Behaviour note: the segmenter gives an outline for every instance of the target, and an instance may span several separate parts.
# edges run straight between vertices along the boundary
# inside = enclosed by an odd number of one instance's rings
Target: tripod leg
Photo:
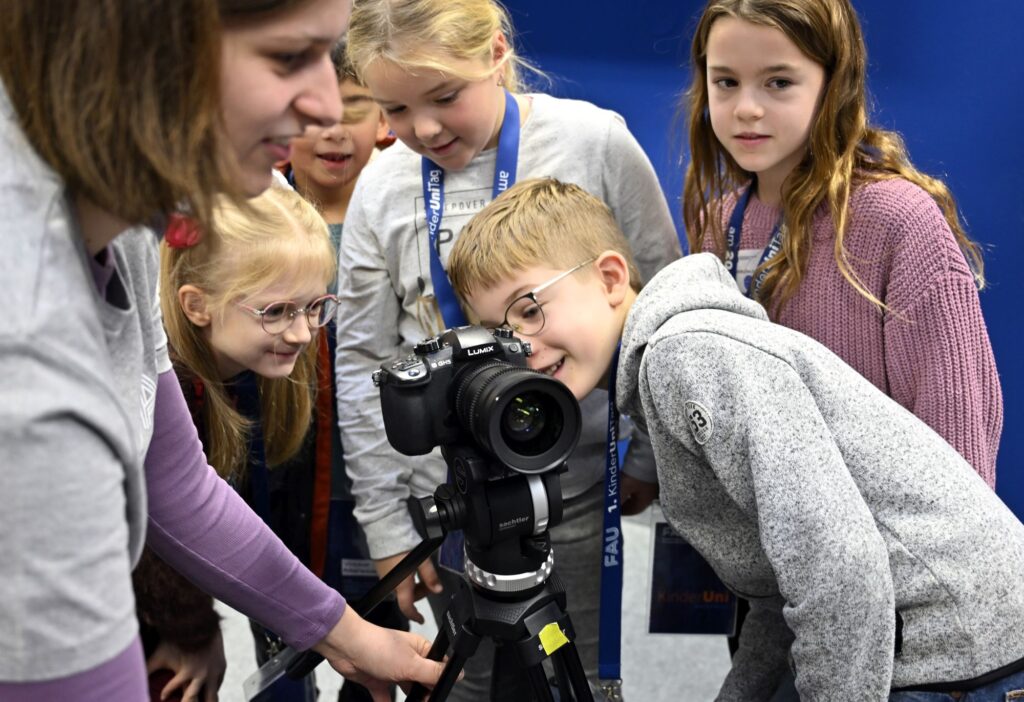
[[[574,642],[570,641],[561,647],[551,656],[561,691],[565,690],[562,697],[562,701],[571,699],[577,702],[593,702],[593,696]],[[571,697],[564,696],[571,690]],[[563,678],[567,679],[563,684]]]
[[[463,627],[457,635],[452,648],[452,652],[431,695],[431,699],[435,702],[442,702],[446,699],[464,667],[466,662],[476,651],[482,638]],[[439,629],[428,656],[432,660],[441,660],[447,648],[448,638],[443,629]],[[407,697],[408,702],[422,702],[426,697],[429,691],[422,685],[416,684],[411,689]]]
[[[539,663],[525,668],[533,690],[535,702],[554,702],[554,698],[552,694],[548,680],[542,664]]]
[[[427,655],[428,660],[441,661],[449,646],[449,640],[445,629],[440,627],[437,634]]]
[[[556,651],[556,655],[551,658],[559,691],[559,702],[576,702],[577,698],[573,691],[572,684],[565,666],[558,656]]]

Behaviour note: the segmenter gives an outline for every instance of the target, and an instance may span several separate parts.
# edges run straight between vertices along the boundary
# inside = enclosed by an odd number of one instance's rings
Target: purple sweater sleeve
[[[149,518],[147,542],[160,557],[207,592],[275,631],[291,646],[304,650],[319,642],[340,619],[344,611],[345,600],[302,565],[227,483],[208,466],[198,436],[174,371],[160,374],[157,391],[153,435],[145,462]]]
[[[801,286],[776,321],[818,340],[874,384],[921,419],[952,445],[990,486],[995,487],[997,453],[1002,429],[1003,403],[1000,382],[973,275],[937,203],[926,191],[904,180],[898,178],[861,185],[851,197],[849,222],[843,244],[862,284],[888,307],[882,315],[843,277],[834,259],[835,228],[826,205],[815,215],[813,241]],[[743,220],[742,248],[760,250],[767,244],[780,211],[753,199]],[[726,202],[725,222],[734,205]]]
[[[884,341],[886,367],[892,397],[916,414],[952,445],[991,486],[995,488],[997,452],[1002,428],[1003,405],[1000,382],[973,275],[938,207],[929,199],[908,202],[907,219],[893,256],[887,301],[891,309],[885,324]]]

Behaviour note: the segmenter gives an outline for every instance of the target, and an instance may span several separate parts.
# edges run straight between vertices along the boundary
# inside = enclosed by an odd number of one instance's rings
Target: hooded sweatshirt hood
[[[650,338],[670,319],[682,314],[715,311],[737,314],[765,321],[768,316],[762,306],[743,295],[722,262],[713,253],[699,253],[687,256],[665,267],[645,286],[632,306],[623,329],[616,387],[617,403],[623,413],[636,417],[643,416],[637,390],[640,364]]]

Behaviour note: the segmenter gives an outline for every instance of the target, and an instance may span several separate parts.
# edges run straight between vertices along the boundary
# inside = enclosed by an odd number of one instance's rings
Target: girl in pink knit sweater
[[[684,216],[691,251],[711,250],[721,255],[743,291],[764,304],[773,320],[817,339],[943,436],[992,487],[1002,423],[1002,393],[977,293],[984,283],[980,248],[964,234],[948,187],[914,168],[899,135],[867,125],[865,84],[866,53],[857,16],[847,0],[709,0],[692,44],[693,82],[688,93],[690,158],[684,189]]]

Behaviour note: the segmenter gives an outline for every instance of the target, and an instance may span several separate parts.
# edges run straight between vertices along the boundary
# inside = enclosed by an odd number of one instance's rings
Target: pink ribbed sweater
[[[806,276],[777,321],[817,340],[934,429],[961,453],[988,484],[994,487],[996,456],[1002,427],[1003,405],[997,369],[971,272],[937,203],[922,189],[906,180],[895,179],[862,185],[852,195],[845,243],[851,262],[864,285],[890,308],[883,314],[853,288],[840,273],[833,252],[835,232],[826,204],[819,208],[813,223],[813,240]],[[752,197],[744,217],[740,249],[764,249],[781,211]],[[733,205],[727,203],[723,221],[727,224]]]

